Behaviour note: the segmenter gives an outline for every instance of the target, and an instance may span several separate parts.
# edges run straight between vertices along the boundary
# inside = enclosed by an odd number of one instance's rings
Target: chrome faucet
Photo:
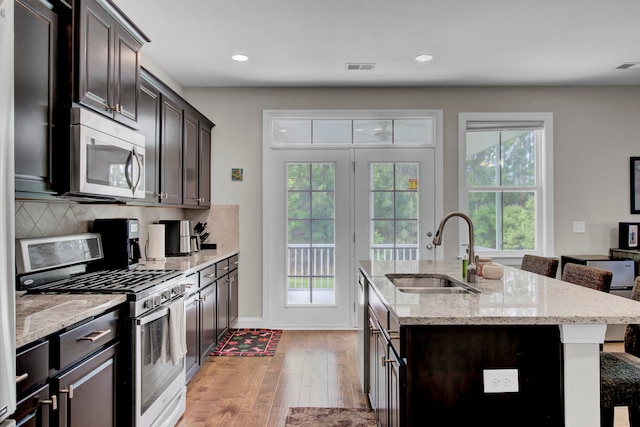
[[[432,243],[437,246],[442,244],[442,232],[447,221],[452,217],[456,216],[465,220],[468,224],[469,236],[469,263],[467,269],[467,282],[472,283],[477,283],[477,271],[474,247],[473,230],[473,225],[470,217],[460,212],[450,212],[442,219]]]

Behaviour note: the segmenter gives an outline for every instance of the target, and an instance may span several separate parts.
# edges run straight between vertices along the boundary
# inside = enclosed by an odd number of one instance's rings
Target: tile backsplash
[[[194,225],[199,221],[208,223],[207,229],[211,234],[207,242],[222,244],[226,247],[237,249],[239,244],[238,217],[238,205],[216,205],[208,210],[196,210],[162,207],[151,207],[120,205],[90,204],[76,204],[72,203],[20,201],[16,199],[15,208],[15,239],[64,235],[91,232],[94,219],[103,218],[135,218],[139,220],[140,226],[140,244],[143,249],[147,239],[146,233],[147,225],[162,220],[187,219],[192,220]]]

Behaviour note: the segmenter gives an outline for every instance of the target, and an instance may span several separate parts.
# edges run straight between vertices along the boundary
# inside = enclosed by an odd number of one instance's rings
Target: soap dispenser
[[[466,246],[465,253],[462,258],[462,276],[465,280],[467,276],[467,272],[469,261],[469,244],[464,244],[460,246]]]

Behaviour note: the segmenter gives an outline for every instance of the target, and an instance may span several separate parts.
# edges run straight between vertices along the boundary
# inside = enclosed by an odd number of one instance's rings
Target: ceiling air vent
[[[616,68],[616,69],[627,70],[639,70],[640,72],[640,62],[627,62],[617,67]]]
[[[376,64],[374,63],[346,63],[346,70],[363,71],[369,71],[374,69]]]

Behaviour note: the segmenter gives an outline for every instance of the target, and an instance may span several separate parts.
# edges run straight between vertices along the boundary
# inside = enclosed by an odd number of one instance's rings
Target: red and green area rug
[[[283,330],[259,329],[231,329],[216,347],[210,355],[215,356],[273,356],[275,352]]]

